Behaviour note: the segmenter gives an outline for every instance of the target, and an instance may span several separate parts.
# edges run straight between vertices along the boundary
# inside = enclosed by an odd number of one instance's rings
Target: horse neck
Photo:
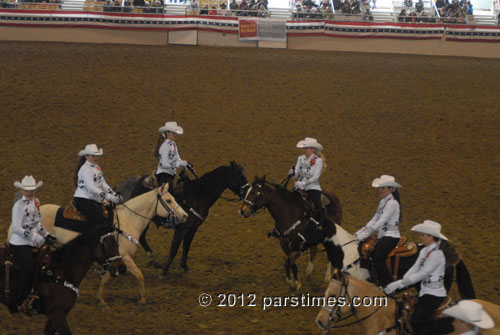
[[[354,240],[354,236],[348,232],[340,226],[336,224],[336,233],[333,237],[333,241],[335,245],[343,246],[342,249],[344,253],[344,267],[351,264],[358,260],[360,256],[358,250],[358,242],[351,242]]]
[[[356,318],[359,320],[365,317],[368,317],[361,322],[361,324],[364,329],[364,334],[376,334],[394,325],[396,321],[395,319],[396,309],[394,300],[386,296],[382,290],[373,284],[363,280],[349,276],[348,293],[351,298],[356,297],[366,297],[386,299],[386,304],[380,305],[382,301],[371,301],[371,306],[367,306],[362,303],[355,307],[356,313]]]
[[[123,205],[118,205],[116,208],[116,213],[114,221],[115,226],[120,226],[120,229],[125,230],[129,233],[133,233],[138,236],[145,230],[150,220],[155,214],[155,207],[157,204],[156,194],[157,196],[157,190],[152,190],[134,198],[128,201]]]
[[[356,308],[360,311],[357,316],[358,320],[368,315],[369,317],[362,321],[361,324],[365,331],[365,334],[370,333],[376,334],[396,324],[395,314],[396,316],[396,310],[395,300],[387,297],[381,289],[373,284],[368,282],[351,276],[349,286],[349,293],[351,297],[355,296],[364,297],[373,297],[384,298],[387,304],[380,307],[380,301],[377,302],[378,305],[366,306],[362,305]]]
[[[72,247],[71,253],[71,257],[68,257],[61,266],[63,271],[63,279],[74,285],[78,287],[88,271],[94,260],[93,255],[94,251],[98,244],[97,237],[91,239],[83,239],[75,243]]]
[[[282,197],[280,198],[276,189],[274,189],[267,185],[264,185],[265,194],[266,198],[266,207],[271,215],[275,221],[276,225],[279,230],[286,229],[295,223],[296,221],[301,219],[304,215],[304,209],[298,206],[291,201]]]
[[[228,186],[228,181],[231,171],[230,167],[225,166],[221,166],[205,174],[197,180],[191,181],[193,185],[197,183],[196,187],[201,191],[189,193],[189,188],[186,194],[182,194],[190,198],[191,202],[199,203],[199,211],[207,211],[217,200]]]

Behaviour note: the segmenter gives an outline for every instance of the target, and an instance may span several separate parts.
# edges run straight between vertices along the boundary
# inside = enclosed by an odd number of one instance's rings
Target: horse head
[[[248,181],[243,169],[243,167],[234,161],[231,161],[230,164],[231,174],[228,180],[228,188],[236,195],[243,199],[244,196],[249,187]]]
[[[174,197],[168,192],[168,184],[165,184],[157,189],[158,193],[157,194],[157,203],[156,214],[162,217],[174,217],[178,223],[183,223],[187,221],[188,215],[176,201]],[[158,203],[162,205],[158,207]]]
[[[265,194],[266,184],[265,176],[261,178],[256,176],[254,182],[252,182],[245,195],[240,211],[240,215],[245,218],[255,215],[261,209],[266,206],[266,198]]]
[[[97,247],[94,252],[94,260],[98,262],[101,266],[113,276],[117,276],[126,272],[127,268],[122,259],[119,253],[119,249],[114,230],[113,226],[110,225],[99,229],[100,238],[99,236],[99,243]]]

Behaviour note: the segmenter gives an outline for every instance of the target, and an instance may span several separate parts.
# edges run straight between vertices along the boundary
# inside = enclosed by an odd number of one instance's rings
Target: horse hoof
[[[295,289],[295,291],[301,290],[300,289],[302,286],[301,282],[296,282]]]

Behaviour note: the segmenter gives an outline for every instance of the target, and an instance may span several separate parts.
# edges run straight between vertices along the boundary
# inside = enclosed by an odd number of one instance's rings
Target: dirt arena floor
[[[444,232],[460,249],[472,275],[478,297],[500,304],[500,254],[498,250],[500,206],[500,154],[499,60],[396,55],[189,47],[159,47],[1,42],[0,157],[0,234],[6,236],[11,217],[12,200],[16,190],[11,183],[29,173],[46,183],[38,196],[42,203],[66,204],[74,192],[72,178],[80,148],[94,142],[105,149],[100,163],[110,184],[115,185],[132,175],[151,172],[157,164],[153,154],[160,126],[167,120],[177,120],[186,132],[177,140],[182,158],[192,161],[200,175],[234,159],[243,165],[248,177],[266,174],[270,180],[280,182],[301,152],[294,145],[305,136],[316,137],[324,146],[328,167],[321,180],[324,188],[336,191],[344,208],[344,226],[351,232],[365,224],[375,212],[379,199],[370,185],[373,177],[392,173],[403,186],[401,193],[404,216],[402,231],[415,241],[410,227],[426,218],[442,222]],[[313,321],[320,308],[273,308],[263,311],[261,301],[264,296],[293,296],[285,281],[282,252],[277,241],[265,237],[274,224],[267,211],[247,220],[237,214],[240,204],[219,201],[213,206],[210,215],[195,237],[190,256],[191,274],[183,274],[176,259],[166,283],[158,279],[159,270],[146,267],[147,257],[141,249],[135,259],[145,275],[148,301],[145,307],[136,303],[139,294],[134,277],[126,275],[107,285],[106,296],[111,311],[99,309],[95,297],[99,276],[90,272],[82,285],[82,294],[68,319],[75,334],[320,334]],[[3,305],[0,309],[0,335],[41,334],[45,317],[10,316]],[[257,294],[256,307],[199,307],[198,296],[204,292],[212,294],[217,303],[216,293]],[[299,294],[324,295],[325,254],[319,254],[312,280],[304,280],[307,255],[299,259],[303,286]],[[173,231],[151,228],[149,236],[152,247],[163,262]],[[334,332],[340,334],[357,334],[356,326]]]

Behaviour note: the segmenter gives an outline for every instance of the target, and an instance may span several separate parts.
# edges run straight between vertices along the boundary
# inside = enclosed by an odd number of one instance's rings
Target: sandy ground
[[[79,150],[93,141],[105,149],[100,163],[110,184],[116,184],[131,175],[151,172],[155,167],[154,149],[158,128],[167,120],[177,120],[186,131],[178,140],[181,156],[194,163],[200,175],[233,159],[242,164],[251,180],[256,173],[279,183],[300,153],[294,146],[304,136],[315,136],[324,146],[329,167],[322,177],[322,186],[339,194],[344,210],[344,226],[352,232],[368,221],[376,209],[379,199],[369,183],[380,174],[393,174],[402,185],[403,232],[415,239],[409,228],[425,218],[442,222],[444,233],[459,247],[472,274],[478,297],[500,304],[499,230],[500,204],[500,153],[499,60],[372,54],[306,52],[189,47],[157,47],[1,42],[0,157],[0,234],[6,235],[15,190],[11,183],[29,173],[46,183],[39,195],[42,203],[67,204],[75,190],[72,180]],[[69,317],[74,334],[307,334],[320,333],[313,321],[319,308],[273,308],[262,311],[262,296],[292,296],[284,279],[283,256],[277,241],[265,238],[274,223],[266,211],[249,220],[238,217],[239,204],[218,201],[193,241],[190,263],[193,273],[188,275],[174,266],[166,283],[159,281],[157,269],[146,267],[147,257],[141,249],[135,258],[146,277],[148,305],[137,305],[138,291],[133,276],[124,276],[107,285],[106,296],[112,310],[99,310],[95,297],[99,275],[90,272],[82,285],[82,295]],[[12,317],[3,306],[0,310],[0,335],[41,334],[45,317]],[[199,307],[198,296],[203,292],[212,294],[218,303],[217,293],[256,294],[256,307]],[[312,280],[303,282],[301,293],[321,297],[327,285],[322,281],[326,263],[324,254],[318,256]],[[166,255],[172,232],[150,229],[151,245],[162,261]],[[341,334],[357,334],[355,326],[335,332]],[[300,259],[300,272],[304,278],[307,256]]]

